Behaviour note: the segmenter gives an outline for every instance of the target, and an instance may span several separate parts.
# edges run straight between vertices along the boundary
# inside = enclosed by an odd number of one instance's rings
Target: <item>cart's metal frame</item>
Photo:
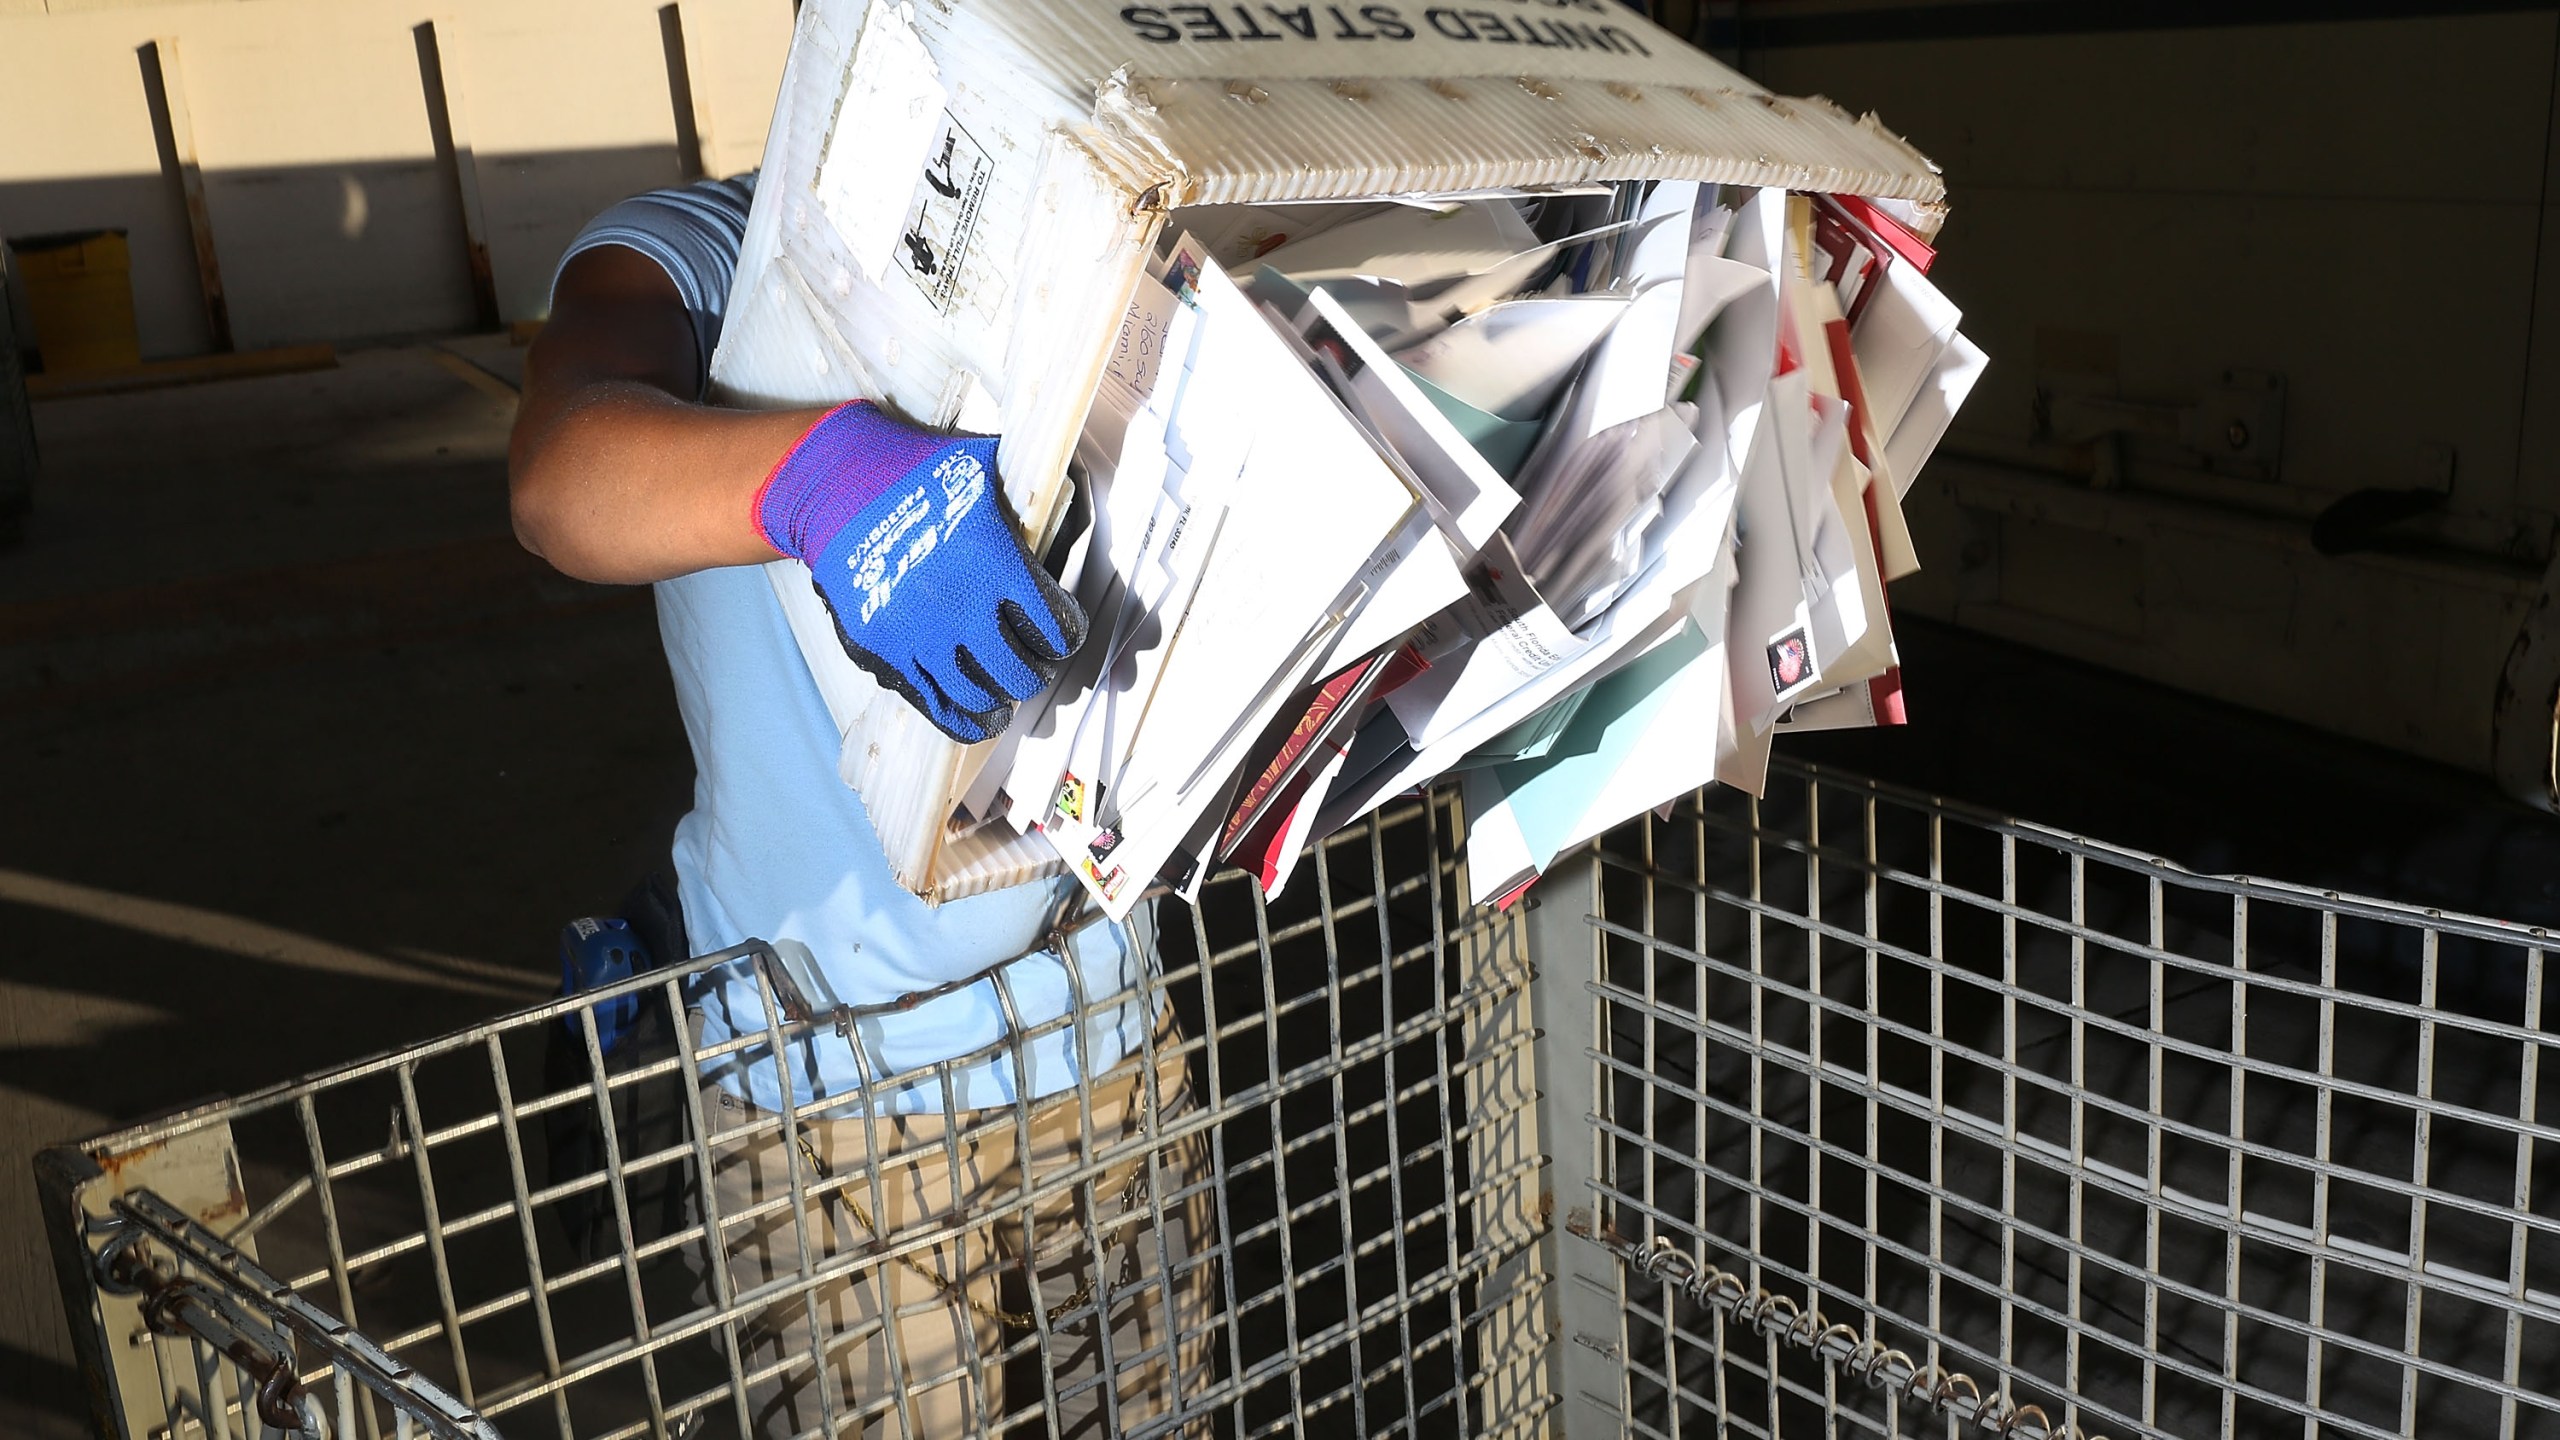
[[[1552,886],[1529,944],[1539,964],[1540,1083],[1590,1126],[1554,1156],[1565,1235],[1557,1247],[1565,1432],[1670,1437],[1988,1432],[2012,1435],[2560,1436],[2560,1039],[2551,1028],[2547,933],[2254,879],[2198,875],[2140,854],[1809,768],[1781,767],[1762,802],[1708,796],[1610,837],[1568,892]]]
[[[2203,876],[2119,849],[1809,768],[1780,766],[1764,800],[1710,791],[1559,866],[1509,915],[1467,908],[1454,801],[1409,804],[1324,844],[1281,902],[1217,881],[1186,927],[1168,925],[1154,997],[1179,1012],[1200,1111],[1165,1128],[1210,1137],[1217,1175],[1218,1373],[1137,1433],[1742,1436],[1822,1434],[2560,1436],[2560,1088],[2542,931],[2257,881]],[[102,1432],[128,1438],[270,1434],[690,1436],[744,1423],[736,1336],[773,1297],[669,1288],[712,1251],[698,1201],[660,1212],[711,1160],[685,1103],[709,1050],[539,1081],[535,1042],[567,1020],[597,1063],[595,1007],[626,993],[663,996],[727,955],[56,1152],[40,1160],[54,1244]],[[544,1127],[571,1115],[603,1130],[600,1165],[546,1165]],[[981,1432],[1059,1421],[1056,1382],[1015,1386]],[[922,1232],[836,1264],[858,1278],[937,1243]],[[844,1018],[784,1015],[787,987],[773,987],[776,1032]],[[881,1401],[866,1433],[896,1435],[903,1412]],[[1032,1360],[1040,1337],[1021,1335],[996,1360]]]

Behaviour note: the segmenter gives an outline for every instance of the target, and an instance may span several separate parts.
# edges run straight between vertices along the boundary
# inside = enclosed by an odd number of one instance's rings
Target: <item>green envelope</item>
[[[1451,772],[1546,758],[1553,754],[1592,691],[1587,685],[1573,691],[1491,739],[1450,768]]]
[[[1672,696],[1681,671],[1708,658],[1711,647],[1695,623],[1685,624],[1678,634],[1587,689],[1589,700],[1580,707],[1553,750],[1542,758],[1507,763],[1491,769],[1489,778],[1507,806],[1535,865],[1542,869],[1561,851],[1603,785],[1617,772]],[[1714,746],[1716,721],[1712,715],[1695,717],[1703,745]]]
[[[1408,366],[1398,366],[1506,482],[1514,480],[1543,427],[1543,420],[1508,420],[1463,402]]]

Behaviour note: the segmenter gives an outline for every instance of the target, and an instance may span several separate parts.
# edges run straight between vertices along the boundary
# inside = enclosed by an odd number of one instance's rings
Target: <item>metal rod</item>
[[[148,1312],[156,1331],[184,1327],[260,1375],[260,1414],[267,1424],[325,1434],[316,1398],[303,1387],[282,1337],[288,1335],[393,1404],[405,1427],[413,1418],[440,1440],[501,1440],[497,1431],[459,1399],[415,1373],[344,1324],[314,1306],[178,1208],[146,1190],[114,1201],[114,1214],[212,1281],[165,1278],[140,1257],[138,1240],[112,1246],[101,1257],[101,1270],[154,1296]],[[262,1360],[242,1357],[263,1338],[241,1317],[250,1314],[274,1337]]]

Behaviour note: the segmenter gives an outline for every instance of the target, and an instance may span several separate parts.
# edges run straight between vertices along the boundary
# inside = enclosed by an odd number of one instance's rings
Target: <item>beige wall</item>
[[[504,320],[539,316],[552,261],[583,220],[616,197],[684,177],[663,10],[678,16],[704,170],[727,175],[757,164],[791,24],[791,0],[228,0],[143,4],[107,0],[0,0],[0,237],[111,226],[129,230],[142,346],[151,357],[198,353],[209,345],[192,244],[152,86],[149,43],[172,39],[237,346],[469,329],[476,312],[458,182],[466,170],[481,196],[496,299]],[[440,58],[454,144],[440,145],[428,55]]]

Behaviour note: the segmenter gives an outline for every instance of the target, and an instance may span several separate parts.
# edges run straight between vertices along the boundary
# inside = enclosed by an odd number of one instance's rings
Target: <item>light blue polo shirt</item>
[[[806,956],[822,1008],[880,1006],[973,977],[1038,947],[1069,879],[929,907],[895,882],[860,797],[837,777],[840,737],[763,570],[752,566],[708,569],[654,586],[661,634],[697,769],[693,810],[676,827],[673,855],[689,946],[703,954],[757,937]],[[1132,988],[1145,961],[1126,930],[1101,924],[1076,937],[1074,973],[1093,1002],[1121,998],[1082,1023],[1011,1046],[1006,1006],[995,981],[982,981],[903,1009],[857,1016],[845,1037],[830,1023],[785,1050],[795,1104],[849,1095],[871,1076],[925,1071],[884,1087],[888,1111],[940,1111],[945,1102],[934,1065],[988,1051],[951,1071],[951,1106],[964,1111],[1057,1093],[1135,1050],[1146,1017]],[[560,263],[596,245],[625,244],[664,266],[686,302],[707,376],[754,192],[754,175],[648,193],[606,209],[573,242]],[[743,963],[706,973],[692,997],[709,1045],[767,1030],[763,993]],[[1004,970],[1014,1019],[1031,1028],[1076,1010],[1068,962],[1042,952]],[[781,1108],[782,1071],[764,1045],[719,1068],[721,1083],[767,1109]]]

